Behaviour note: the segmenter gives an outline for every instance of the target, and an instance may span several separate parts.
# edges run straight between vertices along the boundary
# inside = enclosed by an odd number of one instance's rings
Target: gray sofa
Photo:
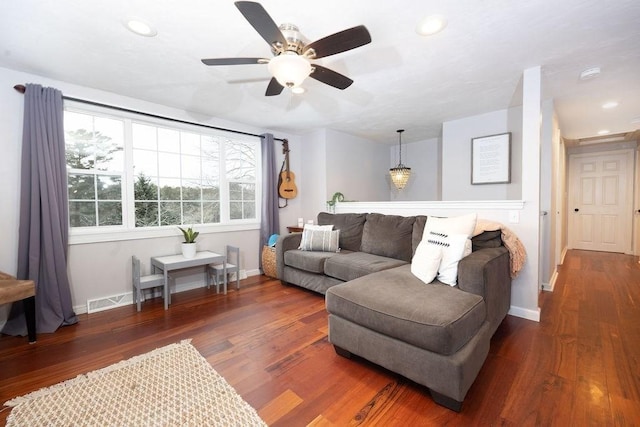
[[[427,285],[411,273],[411,259],[421,239],[427,216],[406,217],[377,214],[338,214],[320,213],[317,220],[320,225],[331,224],[340,231],[340,252],[299,251],[301,233],[280,236],[276,246],[276,261],[278,277],[283,283],[297,285],[326,295],[326,307],[329,314],[329,339],[338,354],[347,357],[355,354],[428,387],[435,402],[456,411],[460,411],[463,400],[487,357],[492,336],[509,310],[511,285],[509,255],[500,238],[500,231],[484,233],[472,238],[473,252],[461,260],[458,267],[457,287],[435,281]]]

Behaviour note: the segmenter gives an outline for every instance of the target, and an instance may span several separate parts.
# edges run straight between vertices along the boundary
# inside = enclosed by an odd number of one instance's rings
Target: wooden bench
[[[6,304],[22,300],[23,301],[27,327],[29,343],[34,343],[36,340],[35,302],[35,283],[31,280],[18,280],[14,277],[6,273],[0,272],[0,304]]]

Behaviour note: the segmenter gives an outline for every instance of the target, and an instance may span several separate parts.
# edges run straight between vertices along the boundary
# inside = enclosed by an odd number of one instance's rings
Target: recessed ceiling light
[[[441,15],[431,15],[427,16],[420,20],[416,28],[416,32],[421,35],[426,36],[435,34],[439,32],[445,28],[447,24],[447,21],[445,17]]]
[[[604,103],[602,106],[603,109],[611,109],[616,107],[619,105],[617,101],[611,101]]]
[[[610,131],[605,129],[598,131],[598,135],[605,135],[610,133]]]
[[[598,67],[594,67],[585,70],[580,73],[580,79],[583,80],[589,80],[594,78],[598,76],[601,72],[600,68]]]
[[[125,22],[125,26],[131,31],[136,34],[146,37],[153,37],[157,35],[157,30],[150,25],[145,22],[138,19],[127,19]]]
[[[306,92],[305,88],[298,86],[291,88],[292,93],[297,94],[302,94]]]

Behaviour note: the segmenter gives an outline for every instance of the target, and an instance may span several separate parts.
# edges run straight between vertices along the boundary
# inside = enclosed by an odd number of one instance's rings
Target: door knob
[[[574,211],[577,212],[580,210],[577,208],[575,208]]]

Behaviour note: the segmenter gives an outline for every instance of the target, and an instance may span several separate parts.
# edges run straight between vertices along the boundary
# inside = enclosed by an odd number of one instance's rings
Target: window
[[[117,117],[109,110],[85,109],[73,104],[65,109],[65,132],[69,198],[69,214],[72,231],[139,230],[180,225],[223,225],[258,222],[258,181],[259,139],[163,120],[143,120],[133,114],[119,113]]]

